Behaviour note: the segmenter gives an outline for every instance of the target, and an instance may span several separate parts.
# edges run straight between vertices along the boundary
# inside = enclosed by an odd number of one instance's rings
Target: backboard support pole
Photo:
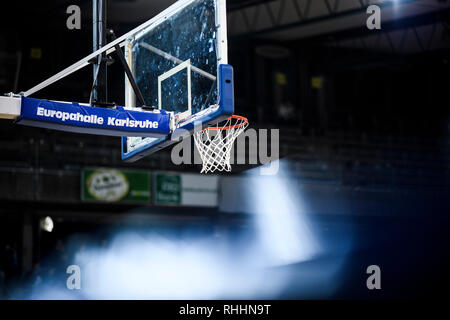
[[[132,73],[132,72],[127,63],[124,55],[119,45],[117,45],[119,44],[115,45],[115,53],[116,53],[123,68],[136,96],[139,101],[141,105],[141,108],[151,110],[157,109],[154,107],[150,106],[146,106],[144,98],[141,91],[140,90]],[[116,37],[113,30],[108,30],[109,34],[114,42],[115,39],[116,41]]]
[[[107,0],[93,0],[93,50],[94,52],[100,49],[107,44],[107,31],[106,27],[107,21]],[[105,52],[97,57],[97,62],[93,64],[93,72],[94,80],[92,96],[94,102],[100,103],[107,103],[108,99],[107,84],[107,54]]]

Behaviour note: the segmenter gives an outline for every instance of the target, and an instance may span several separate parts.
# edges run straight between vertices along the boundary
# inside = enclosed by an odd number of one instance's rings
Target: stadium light
[[[47,232],[52,232],[53,228],[54,228],[54,224],[52,219],[50,219],[52,218],[48,216],[44,218],[42,218],[40,223],[41,229]]]

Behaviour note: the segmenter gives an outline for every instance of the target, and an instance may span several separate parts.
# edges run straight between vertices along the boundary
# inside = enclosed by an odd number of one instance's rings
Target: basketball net
[[[245,117],[234,115],[225,120],[224,126],[209,127],[195,133],[194,136],[194,140],[201,157],[203,166],[202,167],[201,173],[212,173],[216,171],[224,171],[231,172],[231,167],[230,160],[232,147],[235,140],[245,129],[248,125],[248,121]]]

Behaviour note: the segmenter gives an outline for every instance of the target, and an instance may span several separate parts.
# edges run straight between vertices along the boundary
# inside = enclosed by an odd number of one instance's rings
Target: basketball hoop
[[[248,121],[245,117],[234,115],[225,120],[224,126],[209,127],[195,133],[194,134],[194,140],[201,157],[203,164],[201,173],[212,173],[216,171],[231,171],[230,159],[231,155],[231,149],[235,140],[245,129],[248,125]]]

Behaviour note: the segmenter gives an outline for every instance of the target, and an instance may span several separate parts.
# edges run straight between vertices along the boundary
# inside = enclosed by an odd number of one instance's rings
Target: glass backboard
[[[194,122],[202,124],[206,122],[213,124],[221,120],[222,115],[228,115],[233,113],[229,105],[225,111],[221,106],[221,91],[227,91],[222,86],[232,86],[232,68],[226,68],[227,60],[226,13],[225,0],[180,0],[154,18],[154,23],[141,30],[128,40],[125,50],[126,58],[144,98],[146,106],[151,106],[158,109],[173,112],[175,116],[176,127],[191,130]],[[122,142],[123,154],[123,159],[132,161],[167,146],[172,137],[160,138],[124,137]],[[126,108],[140,107],[130,84],[126,78],[125,92],[126,102]]]

